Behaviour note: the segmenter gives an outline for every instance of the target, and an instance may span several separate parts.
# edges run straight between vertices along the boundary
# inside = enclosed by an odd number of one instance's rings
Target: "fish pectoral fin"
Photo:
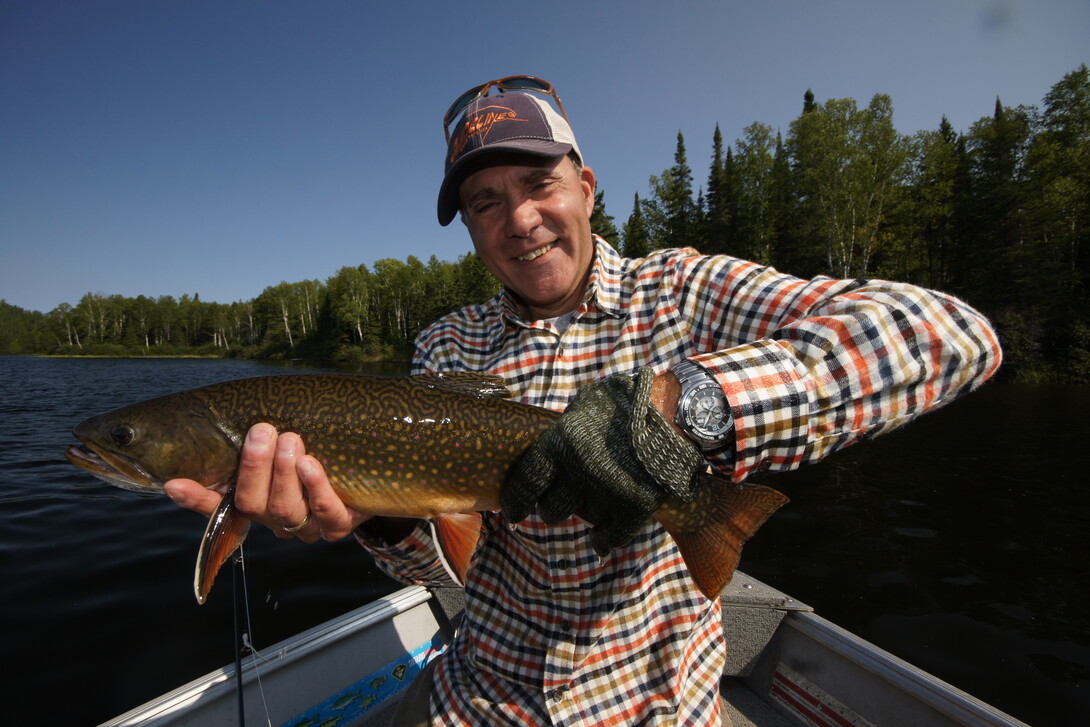
[[[234,490],[232,486],[223,497],[218,507],[209,520],[202,540],[197,559],[194,576],[194,593],[199,604],[203,604],[218,573],[224,563],[243,543],[248,532],[250,521],[239,513],[234,504]]]
[[[448,573],[459,586],[464,586],[472,557],[480,537],[482,516],[479,512],[442,514],[430,522],[440,560]]]
[[[409,381],[435,389],[479,399],[488,398],[510,398],[511,394],[504,378],[496,375],[474,372],[433,372],[409,377]]]
[[[788,498],[777,490],[761,485],[743,484],[738,486],[726,478],[708,474],[704,476],[703,486],[694,502],[685,505],[675,500],[668,501],[655,513],[655,517],[673,537],[696,585],[708,598],[716,598],[731,580],[740,560],[742,546]]]

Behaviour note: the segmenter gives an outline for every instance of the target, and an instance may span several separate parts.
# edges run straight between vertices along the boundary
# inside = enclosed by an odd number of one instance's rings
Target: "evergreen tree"
[[[955,193],[958,170],[958,136],[944,115],[937,131],[918,132],[913,141],[913,161],[907,185],[908,189],[898,236],[902,243],[904,255],[898,266],[910,280],[929,287],[949,289],[951,282],[950,270],[952,253],[957,241],[955,225]]]
[[[590,219],[592,232],[602,237],[615,246],[619,245],[620,236],[619,232],[614,223],[614,218],[606,213],[604,199],[604,190],[599,189],[595,196],[595,205]]]
[[[788,135],[784,145],[795,215],[791,221],[791,228],[781,237],[777,264],[793,274],[808,278],[821,273],[827,274],[829,270],[819,224],[821,213],[817,197],[813,189],[815,172],[808,168],[814,163],[806,149],[821,144],[820,115],[813,113],[818,109],[812,90],[806,89],[800,114],[790,125]]]
[[[713,136],[713,150],[707,185],[707,194],[705,198],[706,212],[706,240],[705,245],[707,252],[714,254],[726,253],[730,247],[729,233],[730,215],[729,211],[730,193],[722,135],[717,123]]]
[[[462,305],[482,303],[496,295],[502,287],[499,282],[488,270],[479,256],[475,252],[461,256],[456,264],[460,286]]]
[[[1026,175],[1032,180],[1033,220],[1039,236],[1050,240],[1047,256],[1059,260],[1064,289],[1082,302],[1090,270],[1087,250],[1090,234],[1090,71],[1084,63],[1056,84],[1044,98],[1044,108],[1040,121],[1040,131],[1030,145]]]
[[[26,310],[9,304],[0,298],[0,354],[6,355],[37,352],[48,345],[48,339],[43,337],[46,320],[42,313]]]
[[[724,252],[738,256],[742,252],[739,250],[740,228],[739,193],[740,186],[739,175],[732,147],[727,145],[724,163],[724,180],[725,184],[724,201],[727,222],[724,243]]]
[[[696,249],[705,253],[710,252],[708,248],[708,221],[707,210],[703,187],[698,187],[697,196],[693,206],[691,222],[690,243]]]
[[[738,227],[740,256],[768,265],[772,261],[775,226],[772,207],[773,199],[772,175],[774,162],[773,129],[767,125],[756,122],[745,128],[742,139],[736,140],[735,145],[738,151],[735,157],[738,185]]]
[[[1049,334],[1042,341],[1046,359],[1063,362],[1065,376],[1075,381],[1090,382],[1090,300],[1086,294],[1090,273],[1086,250],[1090,237],[1090,72],[1084,63],[1052,87],[1045,97],[1038,132],[1030,143],[1025,165],[1026,191],[1026,226],[1033,234],[1033,267],[1026,269],[1027,284],[1040,294],[1034,306],[1040,309]]]
[[[625,257],[634,258],[646,257],[651,250],[650,241],[647,225],[643,216],[641,200],[636,192],[632,212],[623,227],[623,243],[621,251]]]
[[[675,155],[675,163],[660,176],[650,178],[651,197],[643,202],[645,215],[652,249],[689,246],[694,245],[695,208],[692,190],[692,173],[687,161],[683,135],[679,130]]]
[[[816,260],[807,260],[800,252],[806,247],[802,243],[796,190],[790,157],[781,134],[777,132],[771,178],[772,264],[781,270],[805,277],[811,277],[820,270],[820,262]]]
[[[974,213],[972,196],[974,191],[971,159],[968,148],[968,137],[962,134],[957,137],[954,147],[954,174],[952,182],[951,221],[954,241],[947,257],[946,276],[949,291],[966,299],[973,291],[973,286],[976,276],[973,267],[973,247],[976,231],[973,217]]]
[[[1029,111],[1023,108],[1013,109],[1005,107],[997,97],[993,115],[974,124],[970,131],[968,142],[971,179],[971,237],[966,241],[971,247],[974,298],[979,304],[997,311],[1023,304],[1022,293],[1010,282],[1022,280],[1028,266],[1041,262],[1025,259],[1026,248],[1020,243],[1025,239],[1024,218],[1026,206],[1023,164],[1031,130]]]

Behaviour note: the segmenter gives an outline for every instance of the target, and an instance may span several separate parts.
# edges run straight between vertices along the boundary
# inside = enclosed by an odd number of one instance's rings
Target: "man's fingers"
[[[251,427],[244,441],[240,459],[238,478],[235,495],[235,505],[242,514],[252,519],[261,521],[266,518],[273,464],[277,446],[277,431],[271,424],[259,423]]]
[[[541,439],[524,453],[514,466],[508,476],[501,492],[501,505],[504,516],[510,523],[520,522],[529,516],[542,493],[552,484],[555,472],[555,465],[548,453],[544,452],[544,446]]]
[[[305,494],[296,469],[297,462],[305,453],[303,441],[296,433],[287,432],[280,435],[277,442],[268,501],[268,510],[271,517],[291,535],[299,535],[307,526],[300,527],[306,520],[310,513]]]
[[[319,536],[329,541],[334,541],[349,535],[354,528],[366,521],[370,516],[347,507],[333,489],[329,482],[322,464],[312,456],[303,455],[297,463],[297,472],[305,491],[305,495],[312,522],[316,528],[315,539]]]
[[[543,492],[537,504],[538,512],[544,522],[550,525],[558,524],[574,514],[583,502],[584,498],[583,483],[577,482],[573,479],[559,478],[554,481],[552,486]]]
[[[279,538],[297,538],[307,542],[315,542],[323,538],[332,541],[344,537],[371,516],[345,507],[331,486],[320,462],[305,453],[305,444],[298,434],[290,432],[280,433],[270,424],[258,423],[250,429],[243,443],[234,503],[243,516],[267,525]],[[222,497],[216,492],[208,490],[191,480],[173,480],[165,486],[166,493],[179,505],[209,515],[216,509]]]
[[[186,479],[175,479],[164,483],[164,491],[174,503],[181,507],[195,511],[207,517],[211,515],[219,505],[222,496],[218,492],[206,488],[195,481]]]

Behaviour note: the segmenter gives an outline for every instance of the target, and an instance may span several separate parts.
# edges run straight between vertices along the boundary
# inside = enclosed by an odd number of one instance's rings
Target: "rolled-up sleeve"
[[[717,377],[730,403],[735,423],[735,451],[722,463],[739,483],[756,472],[788,470],[818,460],[843,447],[894,428],[979,386],[995,372],[1002,358],[995,331],[982,315],[955,297],[907,284],[875,280],[799,279],[768,268],[728,258],[695,258],[677,279],[684,288],[682,310],[700,310],[704,316],[693,327],[706,326],[720,348],[691,357]],[[723,266],[709,276],[708,264]]]

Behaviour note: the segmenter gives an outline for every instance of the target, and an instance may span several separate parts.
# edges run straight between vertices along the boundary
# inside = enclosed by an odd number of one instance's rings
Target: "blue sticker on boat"
[[[402,690],[418,675],[429,662],[443,652],[445,645],[441,635],[436,635],[432,640],[360,679],[317,705],[282,723],[281,727],[332,727],[336,725],[349,724]]]

